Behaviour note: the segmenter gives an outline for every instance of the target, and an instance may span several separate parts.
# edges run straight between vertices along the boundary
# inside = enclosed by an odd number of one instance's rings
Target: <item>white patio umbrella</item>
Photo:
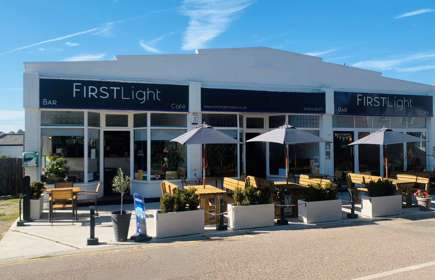
[[[420,142],[420,138],[413,136],[386,128],[382,128],[360,139],[349,144],[350,146],[359,145],[376,145],[381,146],[386,150],[387,145],[397,144],[401,144],[409,142]],[[388,177],[388,161],[387,157],[384,158],[385,164],[385,176]]]
[[[309,132],[303,130],[297,129],[293,126],[287,124],[280,127],[267,132],[253,138],[246,142],[263,142],[276,143],[285,145],[285,161],[287,172],[287,184],[288,182],[289,168],[288,145],[303,144],[315,143],[326,142],[322,138]]]
[[[204,123],[171,140],[171,142],[177,142],[177,143],[190,145],[191,144],[202,144],[202,176],[203,184],[205,184],[205,175],[206,159],[205,150],[206,144],[237,144],[237,140],[223,133]]]

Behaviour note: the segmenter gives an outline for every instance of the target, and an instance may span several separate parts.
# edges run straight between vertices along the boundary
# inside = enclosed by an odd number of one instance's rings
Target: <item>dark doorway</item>
[[[104,134],[104,195],[109,196],[113,194],[112,188],[111,187],[113,179],[117,172],[118,168],[122,169],[125,175],[130,176],[130,131],[105,131]]]
[[[261,142],[246,142],[246,175],[254,176],[262,178],[266,178],[266,144]],[[259,133],[246,133],[246,141],[259,135]]]
[[[339,178],[345,178],[345,172],[348,171],[354,172],[354,159],[353,148],[349,145],[353,140],[353,131],[339,132],[334,132],[334,167],[335,175]]]

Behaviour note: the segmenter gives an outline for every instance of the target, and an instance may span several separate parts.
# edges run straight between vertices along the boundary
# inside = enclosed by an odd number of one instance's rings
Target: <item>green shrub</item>
[[[167,193],[163,195],[160,200],[160,207],[161,211],[165,213],[174,211],[175,202],[175,198],[174,196]]]
[[[43,183],[35,181],[36,182],[32,182],[31,187],[31,199],[40,199],[41,195],[45,188]]]
[[[192,210],[197,210],[199,203],[199,198],[194,189],[177,189],[172,195],[167,193],[162,196],[160,200],[161,211],[166,213],[168,212]]]
[[[307,187],[304,191],[303,198],[308,202],[312,201],[316,201],[335,200],[337,197],[337,190],[334,188],[326,186],[321,187],[318,183],[317,185],[311,185]]]
[[[397,192],[396,188],[391,181],[387,180],[378,180],[377,182],[371,181],[367,184],[367,187],[369,196],[373,197],[384,196],[391,196],[396,194]]]
[[[53,180],[59,180],[59,179],[63,180],[66,176],[68,172],[67,162],[63,157],[55,156],[51,156],[45,169],[45,175],[49,178],[53,178]]]
[[[124,175],[124,174],[121,168],[118,168],[117,175],[113,178],[112,185],[112,190],[116,192],[120,193],[121,197],[120,202],[121,200],[120,209],[121,213],[123,213],[123,200],[125,192],[127,192],[129,188],[130,184],[130,180],[129,176]]]
[[[187,206],[189,210],[195,210],[198,208],[199,204],[199,198],[194,189],[186,189],[184,193],[184,197],[186,205]]]
[[[233,194],[233,198],[235,205],[243,205],[245,201],[245,194],[244,190],[238,187],[234,190]]]

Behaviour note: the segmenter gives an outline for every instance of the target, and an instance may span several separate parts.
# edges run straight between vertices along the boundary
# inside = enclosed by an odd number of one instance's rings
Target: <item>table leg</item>
[[[200,199],[200,209],[201,207],[204,211],[204,224],[208,224],[209,219],[208,218],[208,199],[207,199],[203,197],[201,198]]]

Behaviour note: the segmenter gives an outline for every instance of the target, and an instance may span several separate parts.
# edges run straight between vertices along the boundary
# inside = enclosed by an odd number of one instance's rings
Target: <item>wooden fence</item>
[[[0,159],[0,195],[11,195],[15,196],[20,192],[21,188],[23,174],[22,161],[21,159],[8,158],[4,159]]]

